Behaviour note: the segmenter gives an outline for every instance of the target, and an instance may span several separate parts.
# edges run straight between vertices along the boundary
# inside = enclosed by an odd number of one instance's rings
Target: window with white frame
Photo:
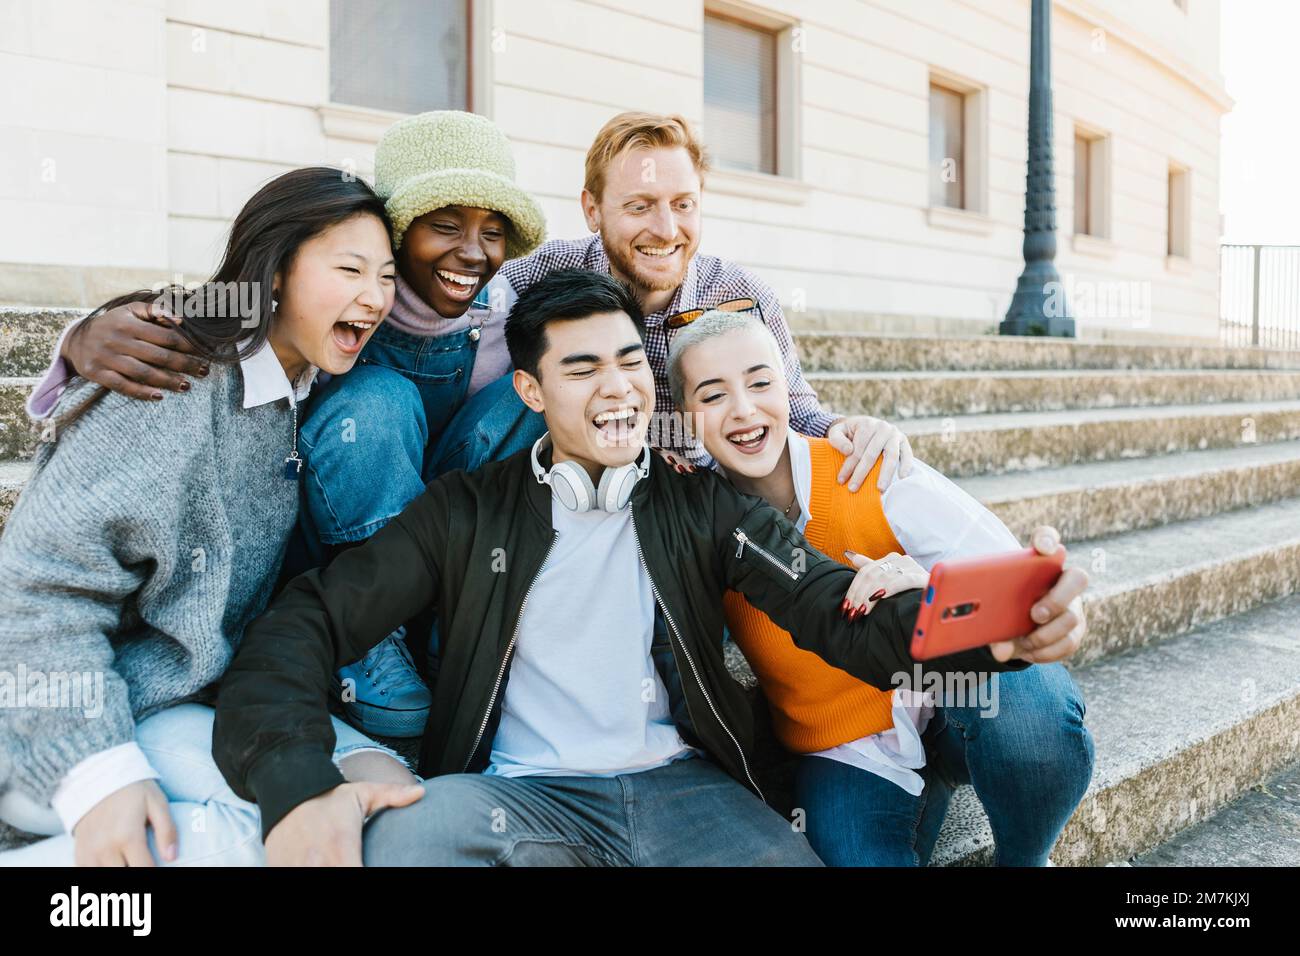
[[[932,208],[948,208],[983,214],[987,212],[984,139],[985,96],[982,88],[949,76],[931,75],[929,89],[929,203]]]
[[[1074,234],[1110,239],[1110,184],[1109,165],[1110,137],[1076,124],[1074,139]]]
[[[1168,167],[1167,184],[1167,255],[1175,257],[1188,258],[1190,254],[1190,172],[1187,168],[1172,162]]]
[[[400,113],[415,113],[440,109],[470,110],[470,0],[330,0],[330,102]]]

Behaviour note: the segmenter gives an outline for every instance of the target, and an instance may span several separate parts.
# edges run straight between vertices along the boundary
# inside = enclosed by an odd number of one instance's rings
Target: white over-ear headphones
[[[540,462],[540,450],[551,445],[549,431],[534,443],[531,455],[532,467],[538,483],[549,485],[554,495],[567,510],[575,512],[586,512],[598,507],[607,512],[617,512],[627,505],[636,482],[647,476],[650,469],[650,447],[646,445],[638,461],[603,470],[598,487],[594,486],[584,467],[572,461],[561,461],[546,472]]]

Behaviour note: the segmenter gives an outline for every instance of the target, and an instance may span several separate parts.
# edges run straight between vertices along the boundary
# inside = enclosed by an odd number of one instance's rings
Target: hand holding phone
[[[1038,626],[1030,614],[1032,608],[1052,587],[1061,575],[1066,554],[1064,547],[1046,556],[1033,549],[937,563],[932,569],[913,633],[911,653],[915,660],[926,660],[997,642],[1014,640],[1033,632]]]

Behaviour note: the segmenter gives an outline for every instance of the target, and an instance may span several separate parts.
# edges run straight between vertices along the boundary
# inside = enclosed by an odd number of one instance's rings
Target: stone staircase
[[[1056,865],[1158,864],[1186,859],[1216,863],[1214,842],[1196,854],[1192,834],[1236,827],[1265,780],[1285,777],[1300,760],[1300,352],[983,337],[942,339],[807,330],[796,337],[806,373],[828,407],[843,413],[865,412],[895,421],[908,433],[918,457],[949,475],[999,515],[1021,539],[1039,522],[1060,527],[1074,562],[1089,571],[1089,640],[1068,666],[1085,694],[1088,724],[1097,744],[1092,785],[1052,853]],[[36,439],[22,406],[71,310],[0,308],[0,524],[26,479]],[[956,792],[932,862],[937,865],[979,865],[992,861],[992,841],[986,818],[970,786]],[[742,659],[731,656],[737,677],[753,682]]]

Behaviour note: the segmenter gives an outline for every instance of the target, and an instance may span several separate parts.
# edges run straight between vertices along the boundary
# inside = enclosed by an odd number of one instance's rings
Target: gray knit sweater
[[[283,462],[291,447],[292,419],[286,399],[243,410],[243,379],[238,367],[213,363],[210,376],[194,381],[190,392],[150,403],[110,394],[52,442],[40,445],[34,471],[0,536],[0,793],[12,786],[45,805],[65,774],[83,758],[134,739],[135,723],[162,708],[196,696],[222,675],[245,626],[268,602],[298,508],[298,484],[284,478]],[[93,384],[78,380],[62,394],[54,415],[64,414],[94,392]]]

